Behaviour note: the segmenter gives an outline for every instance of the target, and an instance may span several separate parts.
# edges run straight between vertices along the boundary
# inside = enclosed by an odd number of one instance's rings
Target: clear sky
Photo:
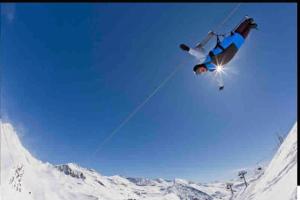
[[[209,76],[195,76],[192,71],[196,61],[177,47],[182,42],[192,46],[201,40],[211,28],[220,23],[236,4],[197,4],[151,4],[147,3],[135,4],[29,4],[7,4],[2,8],[1,28],[2,112],[4,120],[11,122],[17,129],[25,146],[39,159],[56,164],[74,162],[86,167],[95,169],[105,175],[119,174],[124,176],[153,178],[158,177],[172,179],[176,177],[199,181],[208,181],[221,179],[229,176],[237,169],[255,165],[258,160],[271,158],[276,142],[276,131],[285,134],[296,121],[297,99],[297,34],[296,4],[242,4],[237,12],[220,30],[226,32],[233,28],[246,14],[254,18],[260,30],[252,32],[232,62],[227,65],[228,75],[224,78],[225,88],[222,92],[218,91],[215,81]],[[182,66],[170,81],[109,141],[100,150],[94,157],[90,157],[97,147],[124,118],[138,105],[179,65]]]

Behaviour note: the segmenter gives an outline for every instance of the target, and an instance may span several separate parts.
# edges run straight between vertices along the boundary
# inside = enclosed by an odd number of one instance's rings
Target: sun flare
[[[223,72],[223,66],[219,65],[217,65],[216,70],[216,71],[220,73],[221,72]]]

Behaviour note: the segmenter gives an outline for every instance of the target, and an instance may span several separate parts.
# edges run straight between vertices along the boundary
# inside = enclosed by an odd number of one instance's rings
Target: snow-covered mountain
[[[159,179],[131,178],[119,176],[104,176],[91,169],[86,169],[72,163],[56,166],[49,163],[43,163],[32,156],[22,145],[13,127],[8,123],[1,123],[1,200],[134,200],[210,200],[231,199],[231,192],[226,189],[226,183],[222,182],[217,182],[206,184],[197,183],[180,179],[171,180]],[[233,186],[236,196],[240,200],[253,199],[253,196],[262,194],[266,184],[270,187],[268,190],[270,194],[276,190],[280,190],[278,184],[284,184],[293,188],[292,193],[296,186],[294,174],[296,163],[295,156],[297,152],[295,145],[297,142],[295,125],[291,133],[276,155],[263,175],[263,169],[247,178],[250,184],[247,189],[243,192],[244,185],[242,180],[232,180]],[[290,188],[280,193],[290,195]],[[259,199],[255,197],[254,200],[267,199],[262,197]],[[291,198],[280,198],[280,200],[289,199]]]
[[[224,183],[215,183],[208,186],[194,183],[179,179],[172,180],[156,179],[153,180],[141,178],[130,178],[118,176],[104,176],[91,169],[86,169],[72,163],[57,166],[47,163],[43,163],[32,156],[22,145],[16,133],[10,124],[6,123],[1,125],[1,153],[2,157],[1,162],[1,195],[4,200],[98,200],[127,200],[132,199],[163,200],[174,200],[185,199],[202,200],[223,199],[231,194],[225,188]]]

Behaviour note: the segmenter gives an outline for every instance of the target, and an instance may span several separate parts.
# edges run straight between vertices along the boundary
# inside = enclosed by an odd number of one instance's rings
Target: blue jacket
[[[215,58],[218,58],[218,60],[222,60],[224,56],[225,57],[228,56],[229,53],[232,54],[230,59],[233,57],[237,50],[241,47],[245,40],[241,34],[234,32],[231,35],[226,37],[212,50],[210,52],[206,57],[205,61],[203,62],[209,71],[213,71],[216,69],[216,65]],[[226,51],[230,49],[228,48],[234,48],[234,51]],[[220,44],[221,48],[219,46]]]

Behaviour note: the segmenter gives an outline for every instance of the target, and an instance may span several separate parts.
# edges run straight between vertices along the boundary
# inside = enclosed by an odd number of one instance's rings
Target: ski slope
[[[197,183],[181,179],[168,180],[160,179],[132,178],[119,176],[103,176],[94,170],[83,168],[73,163],[55,166],[49,163],[43,163],[32,156],[22,145],[12,125],[8,123],[1,123],[1,200],[134,200],[222,200],[226,200],[231,199],[231,192],[225,189],[226,182],[202,183]],[[296,124],[290,134],[262,176],[263,171],[247,177],[250,184],[248,188],[244,191],[244,186],[242,181],[237,179],[231,181],[234,185],[234,189],[236,194],[234,199],[241,200],[253,199],[258,200],[278,200],[293,199],[296,185],[296,157],[297,151],[296,146],[297,142],[296,133]]]

